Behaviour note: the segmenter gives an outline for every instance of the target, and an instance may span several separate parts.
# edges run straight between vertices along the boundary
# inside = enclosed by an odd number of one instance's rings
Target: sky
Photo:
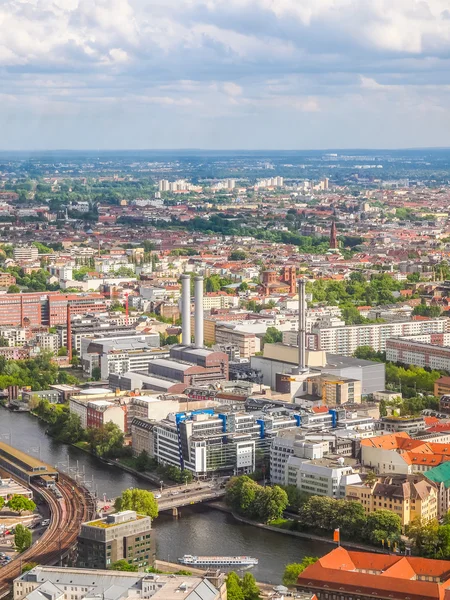
[[[450,0],[0,0],[0,149],[169,149],[174,148],[251,149],[388,148],[450,146]]]

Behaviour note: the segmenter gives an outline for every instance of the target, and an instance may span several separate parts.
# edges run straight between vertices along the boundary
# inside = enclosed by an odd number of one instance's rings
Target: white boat
[[[203,567],[205,566],[210,567],[226,567],[253,566],[258,564],[258,559],[247,556],[203,556],[185,555],[177,560],[184,565]]]

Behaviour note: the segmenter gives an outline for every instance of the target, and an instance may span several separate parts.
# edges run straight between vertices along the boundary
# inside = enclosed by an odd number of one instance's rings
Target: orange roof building
[[[450,460],[450,443],[443,443],[429,442],[418,439],[412,439],[407,433],[402,432],[365,439],[361,441],[361,460],[363,465],[371,468],[380,474],[402,473],[407,474],[426,471],[437,466],[443,462]]]
[[[339,546],[304,570],[298,577],[297,590],[316,593],[320,600],[330,599],[349,600],[440,600],[450,600],[450,565],[448,561],[363,552],[349,551]]]

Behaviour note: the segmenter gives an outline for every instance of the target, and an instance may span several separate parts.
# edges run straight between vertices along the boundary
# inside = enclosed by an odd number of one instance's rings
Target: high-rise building
[[[333,354],[338,354],[351,357],[359,346],[371,346],[374,350],[384,352],[387,348],[387,339],[392,338],[398,338],[408,336],[415,336],[424,334],[445,333],[449,330],[450,320],[446,318],[429,319],[387,323],[377,323],[366,325],[350,325],[342,327],[314,327],[310,337],[315,337],[310,342],[317,348]],[[390,345],[394,351],[393,347],[398,340],[393,340]],[[396,360],[393,354],[389,360]],[[446,368],[441,366],[433,368]]]
[[[80,533],[78,537],[78,566],[93,569],[107,569],[115,562],[119,560],[125,560],[133,566],[143,567],[152,562],[153,542],[151,527],[151,517],[140,515],[130,510],[112,514],[104,518],[94,520],[82,524]]]
[[[169,181],[167,180],[160,180],[158,185],[159,189],[160,192],[164,192],[169,191]]]

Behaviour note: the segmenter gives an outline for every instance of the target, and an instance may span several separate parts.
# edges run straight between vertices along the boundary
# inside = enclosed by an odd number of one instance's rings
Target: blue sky
[[[450,146],[450,2],[446,0],[1,0],[0,5],[0,149],[42,149],[247,148],[251,149],[384,148],[427,146]]]

